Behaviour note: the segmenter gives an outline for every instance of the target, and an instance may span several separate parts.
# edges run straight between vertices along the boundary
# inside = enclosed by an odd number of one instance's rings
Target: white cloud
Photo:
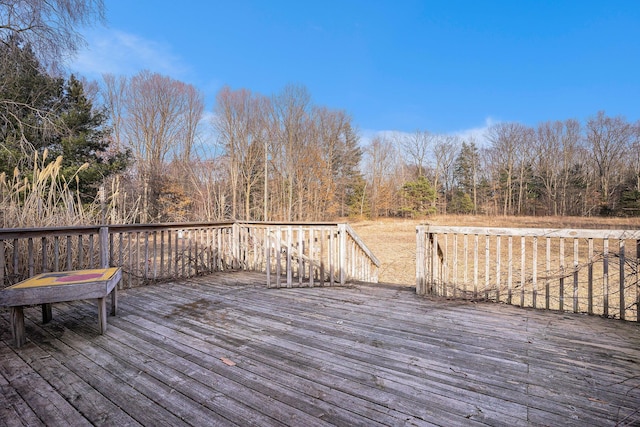
[[[205,110],[199,124],[198,145],[195,147],[199,155],[209,158],[213,158],[221,154],[222,150],[217,143],[217,133],[213,124],[215,113]]]
[[[98,79],[105,73],[131,76],[144,69],[178,78],[183,77],[189,70],[180,56],[172,52],[171,47],[142,37],[137,35],[114,29],[96,29],[84,34],[88,45],[78,53],[75,58],[71,60],[69,68],[73,71],[90,78]]]
[[[498,122],[490,117],[487,117],[483,126],[467,129],[457,131],[450,133],[460,137],[465,140],[469,140],[471,138],[475,139],[476,146],[481,147],[485,147],[489,145],[485,137],[487,129]]]
[[[485,137],[486,132],[488,128],[498,122],[491,117],[487,117],[483,125],[471,128],[453,131],[444,133],[447,135],[457,136],[465,140],[470,138],[474,138],[475,142],[478,147],[484,147],[489,145]],[[370,144],[372,140],[376,137],[391,139],[392,140],[399,137],[409,137],[414,133],[394,130],[372,130],[368,129],[360,131],[360,142],[361,146],[365,147]]]

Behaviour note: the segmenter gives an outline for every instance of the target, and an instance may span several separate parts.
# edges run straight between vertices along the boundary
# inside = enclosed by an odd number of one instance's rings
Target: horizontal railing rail
[[[123,267],[122,286],[129,287],[156,281],[188,277],[225,270],[238,269],[267,272],[269,287],[323,284],[343,284],[347,281],[377,281],[378,260],[347,225],[333,223],[295,224],[289,223],[220,222],[206,223],[131,224],[121,225],[15,229],[0,229],[0,288],[11,285],[41,272],[73,270],[111,266]]]
[[[640,302],[640,275],[638,267],[640,259],[640,230],[627,230],[480,228],[440,226],[417,226],[416,278],[416,293],[471,299],[484,299],[527,307],[586,313],[627,320],[640,320],[639,310]]]

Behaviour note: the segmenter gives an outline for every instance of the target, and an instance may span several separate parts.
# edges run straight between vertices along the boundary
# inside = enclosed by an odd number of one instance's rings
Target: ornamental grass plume
[[[25,228],[82,225],[94,224],[100,222],[100,205],[97,201],[87,205],[81,202],[79,190],[79,172],[89,167],[87,163],[83,164],[68,181],[61,172],[62,156],[57,157],[54,161],[48,161],[48,151],[46,150],[40,155],[35,152],[32,172],[28,175],[23,174],[17,167],[10,179],[5,172],[0,175],[0,223],[3,228]],[[75,190],[68,182],[75,182]]]

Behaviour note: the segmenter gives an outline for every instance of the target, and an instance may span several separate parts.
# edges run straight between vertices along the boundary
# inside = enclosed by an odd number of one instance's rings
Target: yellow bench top
[[[118,267],[103,269],[94,269],[80,270],[61,272],[52,272],[39,274],[14,285],[4,289],[18,289],[62,285],[77,284],[101,281],[107,281],[113,277],[119,269]]]

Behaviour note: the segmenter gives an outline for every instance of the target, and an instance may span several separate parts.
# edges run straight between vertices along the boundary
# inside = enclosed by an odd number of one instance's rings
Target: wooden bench
[[[23,307],[31,305],[41,305],[43,323],[48,323],[52,318],[51,304],[58,302],[92,299],[97,299],[98,305],[98,328],[101,335],[106,331],[107,325],[106,303],[105,299],[111,292],[111,315],[115,315],[117,308],[117,286],[122,276],[121,268],[115,268],[97,269],[42,273],[10,287],[0,290],[0,306],[10,307],[11,313],[11,327],[15,344],[19,348],[26,343]]]

